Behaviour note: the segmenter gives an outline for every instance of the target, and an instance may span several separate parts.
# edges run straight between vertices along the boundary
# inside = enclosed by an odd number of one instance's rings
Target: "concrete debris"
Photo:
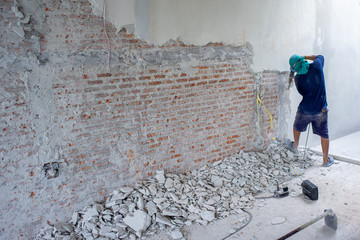
[[[20,11],[19,12],[18,6],[14,5],[16,6],[12,6],[11,9],[14,13],[16,17],[20,18],[24,18],[24,14]]]
[[[21,37],[23,38],[25,37],[25,33],[23,25],[20,23],[29,23],[30,19],[30,16],[28,16],[25,18],[24,14],[19,10],[19,6],[15,0],[15,5],[11,7],[11,9],[12,11],[19,20],[16,25],[12,27],[12,30],[16,33]]]
[[[286,220],[286,218],[284,217],[277,217],[272,220],[272,225],[276,225],[284,223]]]
[[[210,222],[215,219],[215,215],[213,211],[203,211],[201,214],[201,218],[209,222]]]
[[[156,178],[159,184],[163,184],[165,183],[165,179],[164,172],[163,170],[161,171],[157,171],[156,174],[155,178]]]
[[[141,210],[134,210],[136,211],[132,214],[130,213],[123,219],[124,223],[137,232],[141,237],[141,233],[147,229],[150,225],[151,223],[151,219],[149,215],[145,212]]]
[[[21,25],[17,24],[19,25],[13,26],[12,30],[16,33],[21,37],[23,38],[25,37],[25,33],[24,29]]]
[[[276,182],[282,183],[294,177],[292,167],[301,175],[307,167],[313,166],[313,160],[309,158],[303,159],[302,155],[290,153],[284,146],[277,142],[272,142],[264,153],[255,152],[241,152],[229,157],[184,174],[175,174],[156,171],[156,177],[145,182],[138,183],[131,187],[121,187],[110,195],[104,203],[96,203],[73,214],[68,223],[50,225],[42,230],[36,239],[71,239],[70,235],[74,239],[145,239],[156,234],[161,231],[167,231],[172,239],[185,239],[180,228],[194,224],[205,225],[233,214],[238,214],[246,207],[253,207],[255,195],[273,193]],[[275,218],[271,224],[281,224],[286,220]]]
[[[171,232],[171,237],[174,239],[179,239],[183,238],[183,235],[179,229],[176,229]]]

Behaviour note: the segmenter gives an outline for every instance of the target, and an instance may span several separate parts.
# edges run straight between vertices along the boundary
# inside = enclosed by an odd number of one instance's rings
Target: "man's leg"
[[[323,164],[327,164],[329,160],[328,158],[329,144],[329,138],[325,138],[321,137],[321,144],[323,156]]]
[[[293,130],[294,140],[293,147],[297,150],[299,143],[300,136],[301,132],[294,129]]]
[[[325,108],[322,112],[315,116],[315,120],[312,124],[313,128],[315,134],[319,135],[321,138],[321,144],[323,156],[323,163],[325,166],[328,162],[331,166],[332,163],[329,163],[329,154],[328,156],[329,150],[329,143],[328,124],[328,113],[326,109]]]

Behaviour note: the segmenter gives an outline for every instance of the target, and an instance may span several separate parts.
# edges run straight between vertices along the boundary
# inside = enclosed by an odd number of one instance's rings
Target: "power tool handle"
[[[321,215],[310,221],[304,224],[290,232],[280,238],[276,239],[279,240],[284,240],[297,233],[298,232],[299,232],[307,227],[320,220],[329,214],[327,213],[329,212],[326,212]]]

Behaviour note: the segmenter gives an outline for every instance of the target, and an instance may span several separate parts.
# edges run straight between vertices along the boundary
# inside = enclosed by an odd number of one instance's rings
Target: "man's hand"
[[[315,61],[314,60],[316,59],[317,55],[307,55],[303,57],[307,60]]]

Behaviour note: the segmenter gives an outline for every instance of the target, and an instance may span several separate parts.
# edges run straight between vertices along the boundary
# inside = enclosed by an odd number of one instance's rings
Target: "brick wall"
[[[209,62],[201,66],[194,66],[189,69],[183,69],[170,66],[145,69],[140,72],[120,72],[110,74],[84,75],[80,85],[79,79],[55,86],[58,99],[65,99],[67,108],[64,114],[64,121],[75,121],[74,125],[68,139],[69,144],[63,147],[71,150],[69,157],[81,170],[90,171],[101,169],[113,169],[114,174],[120,174],[125,182],[134,181],[134,172],[139,179],[153,174],[155,170],[162,169],[169,171],[184,171],[209,162],[218,160],[240,149],[251,148],[252,137],[250,124],[247,119],[253,118],[254,97],[252,80],[252,76],[241,62],[235,63]],[[75,107],[79,112],[78,116],[73,114]]]
[[[123,30],[118,33],[112,25],[107,25],[111,48],[111,73],[107,72],[107,44],[103,26],[103,19],[92,14],[91,4],[87,1],[35,1],[30,4],[25,1],[20,1],[19,11],[32,15],[30,23],[21,23],[25,30],[23,39],[11,29],[21,20],[10,10],[15,2],[1,0],[1,36],[0,49],[3,57],[0,63],[1,91],[0,135],[2,192],[0,208],[0,237],[5,238],[29,238],[35,235],[44,223],[67,220],[73,212],[96,200],[102,200],[117,187],[152,177],[157,170],[163,169],[168,172],[184,172],[223,158],[241,150],[253,150],[259,137],[267,144],[276,133],[276,129],[270,129],[270,121],[263,107],[260,108],[261,119],[260,130],[262,137],[258,136],[256,109],[256,90],[260,91],[260,96],[277,122],[279,74],[275,72],[262,72],[260,81],[256,82],[250,66],[252,54],[248,46],[231,46],[215,43],[204,46],[194,46],[171,40],[162,46],[155,46],[139,39]],[[60,177],[49,180],[44,177],[43,165],[51,161],[60,161]]]

